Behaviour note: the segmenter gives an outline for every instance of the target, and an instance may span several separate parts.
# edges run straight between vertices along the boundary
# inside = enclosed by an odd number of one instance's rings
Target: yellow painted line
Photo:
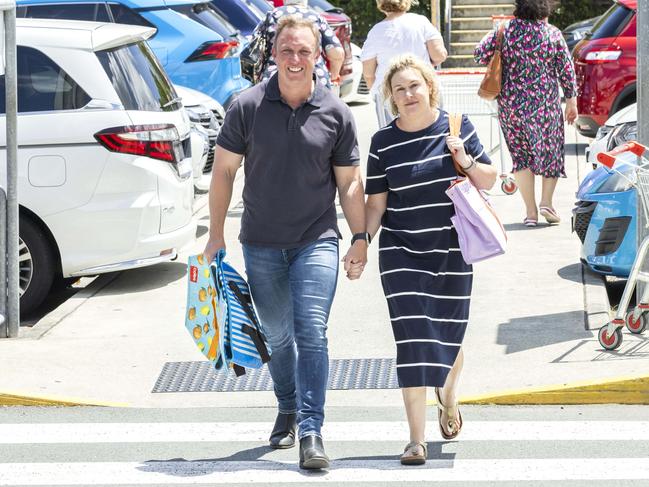
[[[76,398],[67,398],[48,396],[36,396],[13,393],[6,393],[0,392],[0,406],[66,406],[70,407],[81,406],[125,407],[130,406],[125,403],[117,403],[97,401],[92,401]]]
[[[641,377],[625,377],[601,381],[586,381],[569,384],[555,385],[517,390],[511,390],[477,396],[461,397],[460,402],[464,404],[484,405],[488,404],[505,405],[559,405],[582,404],[649,404],[649,377],[643,376]],[[436,401],[429,401],[428,405],[433,405]]]

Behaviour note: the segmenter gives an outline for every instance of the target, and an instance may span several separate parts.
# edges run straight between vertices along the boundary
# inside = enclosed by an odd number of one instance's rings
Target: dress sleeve
[[[576,78],[573,60],[564,38],[558,30],[555,33],[553,45],[554,45],[555,53],[553,61],[553,68],[555,75],[559,82],[566,98],[571,98],[575,96],[577,92],[576,85]]]
[[[374,27],[369,32],[365,41],[363,44],[361,55],[361,61],[366,61],[377,57],[376,41],[374,43]]]
[[[460,133],[460,136],[463,140],[466,153],[478,162],[486,164],[491,164],[492,162],[488,154],[482,144],[477,134],[475,127],[465,114],[463,115]]]
[[[340,41],[333,30],[322,16],[318,15],[317,25],[319,29],[321,36],[321,45],[324,52],[336,47],[343,47]]]
[[[374,194],[387,192],[389,188],[388,186],[387,177],[384,165],[381,160],[378,150],[378,145],[376,141],[376,134],[372,139],[368,156],[367,171],[365,190],[366,194]]]
[[[423,17],[423,21],[425,40],[427,41],[431,40],[442,39],[442,36],[438,29],[434,26],[432,24],[427,18],[422,16]]]
[[[484,65],[487,65],[493,56],[496,48],[497,30],[493,30],[486,35],[479,43],[476,47],[474,51],[474,58],[476,63]]]

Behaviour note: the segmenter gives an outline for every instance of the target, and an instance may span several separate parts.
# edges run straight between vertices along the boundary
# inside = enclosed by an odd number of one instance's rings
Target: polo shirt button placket
[[[294,130],[297,128],[296,117],[296,111],[292,111],[292,113],[289,122],[289,130]]]

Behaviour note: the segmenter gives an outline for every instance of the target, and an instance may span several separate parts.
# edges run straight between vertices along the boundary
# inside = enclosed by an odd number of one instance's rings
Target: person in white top
[[[409,53],[435,66],[446,60],[447,52],[440,33],[425,16],[409,12],[414,0],[376,0],[378,10],[385,14],[386,18],[372,27],[362,48],[363,75],[374,99],[379,126],[383,127],[395,118],[381,93],[381,87],[384,75],[388,68],[392,58]]]

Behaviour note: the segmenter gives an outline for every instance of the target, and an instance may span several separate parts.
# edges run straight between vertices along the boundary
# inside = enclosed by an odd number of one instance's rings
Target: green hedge
[[[377,10],[375,0],[328,0],[333,4],[343,9],[353,20],[353,41],[361,46],[371,27],[385,17]],[[557,9],[550,19],[551,23],[561,29],[575,22],[593,17],[601,14],[612,4],[612,0],[561,0]],[[430,0],[419,0],[419,5],[413,7],[410,11],[431,17]],[[444,5],[444,0],[440,0],[440,13],[443,19]]]

